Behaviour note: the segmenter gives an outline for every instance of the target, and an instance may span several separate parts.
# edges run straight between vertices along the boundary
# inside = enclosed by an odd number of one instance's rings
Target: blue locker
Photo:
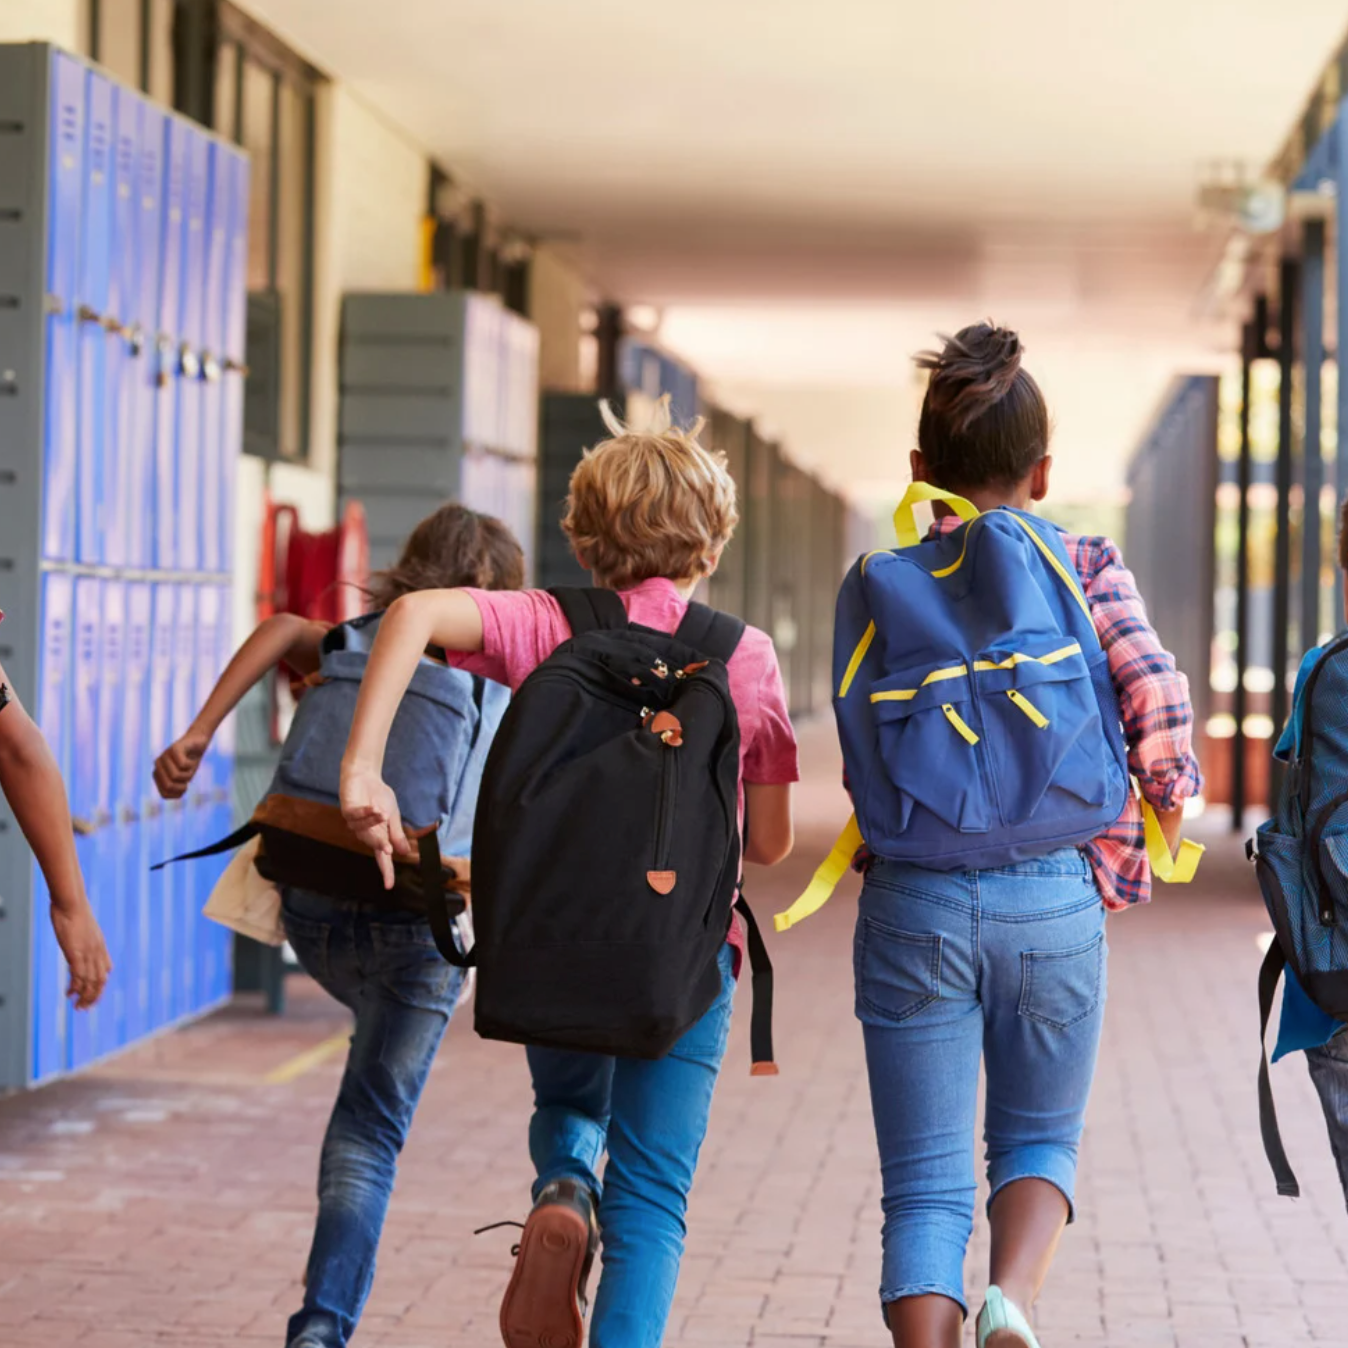
[[[219,754],[217,794],[212,838],[227,836],[234,828],[233,782],[236,741],[235,717],[232,713],[222,724],[214,741]],[[217,952],[214,970],[213,1001],[224,1000],[231,994],[233,983],[233,936],[229,930],[214,923],[207,923]],[[215,668],[221,673],[234,653],[233,608],[234,596],[230,587],[218,587]]]
[[[70,562],[75,556],[77,460],[76,372],[77,290],[85,129],[86,73],[84,67],[65,55],[52,56],[50,104],[51,137],[48,176],[48,314],[46,320],[45,481],[43,491],[43,558]]]
[[[125,826],[121,798],[124,698],[127,639],[127,586],[123,580],[111,579],[101,581],[101,631],[96,662],[97,710],[97,831],[94,837],[95,866],[88,880],[98,894],[99,911],[113,967],[132,975],[134,966],[127,953],[128,904],[124,881]],[[93,1057],[104,1057],[126,1044],[130,979],[115,979],[110,981],[93,1020]]]
[[[131,332],[128,362],[135,391],[130,447],[125,458],[128,486],[126,534],[128,565],[145,570],[155,564],[154,536],[151,527],[155,487],[154,458],[159,385],[157,356],[159,319],[160,261],[165,226],[163,216],[166,119],[164,113],[150,104],[142,104],[137,160],[135,268],[136,285],[129,316]]]
[[[88,80],[80,261],[77,283],[78,319],[78,476],[76,556],[79,561],[96,565],[104,561],[106,519],[104,514],[106,466],[104,429],[107,423],[106,355],[109,343],[104,325],[108,310],[111,262],[114,92],[110,81],[91,71]]]
[[[174,855],[169,806],[159,799],[151,783],[145,788],[142,833],[148,909],[147,953],[149,1026],[159,1028],[171,1021],[173,977],[169,962],[176,943],[176,919],[175,891],[184,867],[170,867],[151,873],[148,868]],[[152,585],[152,625],[148,687],[146,701],[150,756],[160,753],[173,739],[172,699],[176,628],[176,587],[165,582]]]
[[[122,974],[125,991],[125,1043],[143,1037],[153,1026],[150,1018],[149,871],[145,851],[144,820],[152,792],[152,747],[148,741],[148,703],[153,614],[153,589],[147,582],[127,585],[126,630],[122,712],[120,724],[120,773],[114,808],[119,824],[120,849],[119,860],[124,913]]]
[[[173,879],[174,939],[168,958],[174,974],[170,994],[171,1015],[176,1020],[197,1010],[196,943],[200,904],[198,897],[200,874],[197,865],[186,863],[174,868],[180,873]],[[195,667],[197,655],[196,644],[197,588],[185,583],[176,587],[174,633],[174,661],[172,675],[172,738],[186,731],[197,710]],[[199,809],[191,791],[187,797],[168,806],[169,857],[196,849],[204,842]]]
[[[108,940],[112,915],[108,894],[100,874],[102,820],[99,761],[100,753],[99,691],[102,674],[103,581],[83,576],[75,581],[74,644],[71,699],[71,753],[68,779],[71,809],[76,831],[76,847],[93,911]],[[102,1005],[72,1018],[68,1044],[67,1068],[81,1067],[95,1056],[95,1040],[103,1011]]]
[[[218,1001],[221,963],[216,924],[203,917],[200,910],[230,859],[226,856],[204,859],[190,863],[195,873],[196,907],[194,912],[198,1007],[206,1006]],[[227,821],[222,828],[221,806],[228,777],[228,762],[218,734],[204,757],[197,778],[194,805],[200,846],[225,838],[233,829]],[[197,709],[204,704],[224,666],[220,663],[221,589],[207,585],[197,592],[196,658],[194,704]]]
[[[225,393],[226,413],[219,496],[222,516],[222,570],[232,569],[234,538],[234,502],[237,485],[237,468],[242,446],[244,401],[244,369],[247,343],[246,332],[250,167],[247,157],[232,151],[230,158],[232,177],[229,244],[226,277]]]
[[[69,974],[53,932],[49,916],[50,896],[39,868],[33,863],[34,891],[32,922],[32,1015],[33,1035],[31,1076],[37,1082],[65,1071],[69,1007],[65,996]],[[36,717],[65,780],[70,781],[69,706],[74,587],[71,576],[53,573],[44,577],[42,593],[42,627],[36,703]]]
[[[138,302],[137,251],[139,212],[136,195],[142,125],[143,101],[132,91],[119,87],[114,90],[114,129],[111,260],[108,300],[107,385],[104,496],[100,504],[105,527],[104,561],[113,566],[128,566],[134,425],[138,390],[131,334]]]
[[[192,132],[186,123],[175,117],[165,117],[164,192],[161,210],[163,229],[159,255],[159,285],[155,366],[158,387],[155,441],[153,513],[154,565],[161,570],[172,570],[176,564],[177,440],[179,413],[180,365],[182,272],[185,233],[188,143]]]
[[[203,385],[201,374],[201,354],[205,345],[206,253],[207,214],[209,190],[209,142],[203,134],[190,131],[187,152],[186,220],[182,264],[182,289],[180,300],[181,375],[178,396],[178,432],[176,450],[176,568],[185,572],[201,568]]]
[[[223,568],[222,531],[224,516],[218,493],[224,470],[225,399],[222,377],[226,335],[226,284],[232,208],[233,153],[224,146],[209,144],[209,157],[205,289],[203,308],[203,357],[201,469],[201,568],[216,573]]]

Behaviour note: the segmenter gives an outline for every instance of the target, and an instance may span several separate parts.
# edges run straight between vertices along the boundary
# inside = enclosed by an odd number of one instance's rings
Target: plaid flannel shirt
[[[1192,750],[1193,713],[1187,680],[1149,622],[1143,600],[1117,546],[1107,538],[1064,535],[1063,542],[1081,582],[1118,693],[1130,768],[1144,797],[1157,809],[1169,809],[1199,793],[1203,776]],[[1151,873],[1146,851],[1141,804],[1131,795],[1125,812],[1117,822],[1084,848],[1107,909],[1116,910],[1150,900]],[[951,531],[961,526],[957,517],[941,517],[933,527],[933,533]],[[854,865],[863,872],[870,864],[870,858],[863,846]]]

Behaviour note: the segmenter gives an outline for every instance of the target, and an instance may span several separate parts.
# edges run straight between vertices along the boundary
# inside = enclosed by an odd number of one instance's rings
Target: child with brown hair
[[[510,1348],[580,1348],[587,1278],[601,1227],[605,1259],[591,1329],[592,1348],[656,1348],[663,1339],[683,1251],[686,1207],[725,1045],[743,935],[725,910],[730,935],[707,972],[719,990],[710,1006],[663,1057],[644,1059],[531,1044],[527,1051],[536,1101],[528,1141],[536,1173],[534,1200],[500,1316],[503,1339]],[[671,426],[666,399],[647,433],[633,432],[605,410],[612,437],[587,453],[573,474],[563,526],[579,560],[602,590],[615,591],[632,629],[671,635],[684,623],[694,589],[715,570],[736,523],[735,487],[722,457]],[[558,596],[540,590],[501,595],[461,588],[408,595],[390,608],[372,653],[343,766],[342,806],[350,827],[377,853],[391,882],[394,852],[406,851],[397,802],[381,777],[386,737],[421,650],[430,643],[464,654],[461,665],[517,688],[564,643],[574,650],[573,630]],[[735,834],[736,777],[749,810],[744,858],[768,866],[787,856],[792,844],[790,784],[797,779],[797,755],[775,651],[766,633],[746,627],[717,677],[726,679],[738,722],[739,764],[729,763],[730,833]],[[608,863],[626,862],[663,898],[674,886],[674,871],[652,870],[644,841],[617,831]],[[566,904],[588,916],[604,899],[577,875]],[[534,994],[543,997],[567,982],[569,970],[557,967]],[[696,679],[699,665],[664,670],[659,680]],[[571,734],[582,712],[571,720],[559,702],[557,735]],[[641,718],[633,717],[632,754],[642,754]],[[587,800],[578,794],[572,803],[578,825],[586,821]],[[670,719],[665,742],[679,744],[677,721]],[[692,776],[692,759],[678,769]]]
[[[307,1270],[303,1308],[289,1320],[288,1348],[346,1348],[373,1283],[376,1253],[401,1151],[426,1079],[463,985],[464,972],[444,961],[423,906],[322,892],[316,887],[283,887],[282,918],[287,938],[305,971],[354,1013],[355,1025],[347,1065],[322,1149],[317,1222]],[[244,641],[189,730],[158,757],[155,784],[167,800],[183,796],[221,723],[253,685],[280,662],[300,677],[314,675],[328,656],[350,673],[387,613],[403,597],[431,587],[474,585],[496,594],[521,588],[524,578],[522,549],[504,524],[457,504],[447,504],[416,526],[396,564],[373,580],[374,613],[334,628],[287,613],[268,618]],[[439,840],[443,856],[467,857],[482,763],[508,701],[506,689],[444,666],[443,657],[422,647],[415,660],[422,683],[461,710],[414,727],[417,772],[450,803]],[[304,703],[283,749],[282,769],[337,798],[337,761],[347,724],[304,724]],[[438,726],[461,743],[436,742],[423,729]],[[348,873],[355,874],[360,858],[349,852]]]

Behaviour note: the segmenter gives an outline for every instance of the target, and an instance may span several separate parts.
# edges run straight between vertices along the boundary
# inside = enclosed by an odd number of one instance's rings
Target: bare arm
[[[392,852],[410,853],[393,793],[382,780],[383,757],[393,718],[426,646],[438,646],[449,652],[466,653],[482,650],[483,630],[480,612],[470,595],[460,590],[428,590],[405,595],[392,603],[383,618],[365,671],[342,766],[341,799],[343,813],[351,830],[374,851],[388,888],[393,884]]]
[[[283,661],[298,673],[307,674],[318,668],[321,643],[328,629],[326,625],[291,614],[278,614],[264,620],[236,652],[189,729],[162,753],[156,762],[154,773],[155,785],[164,799],[178,799],[184,795],[198,768],[204,753],[220,725],[249,690],[271,669]]]
[[[745,783],[748,835],[745,848],[745,861],[770,867],[785,859],[792,850],[794,842],[790,784]]]
[[[51,898],[51,921],[71,972],[70,991],[80,1009],[91,1007],[100,997],[111,969],[102,934],[90,906],[75,849],[73,829],[66,792],[58,768],[44,737],[16,698],[0,712],[0,786],[45,877]],[[0,668],[0,681],[8,681]]]

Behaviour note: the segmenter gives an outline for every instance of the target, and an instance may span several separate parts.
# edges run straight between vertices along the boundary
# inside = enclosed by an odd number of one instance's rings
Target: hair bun
[[[928,397],[945,415],[955,430],[962,432],[1009,392],[1021,371],[1023,348],[1018,332],[989,323],[968,326],[952,337],[941,337],[944,345],[941,351],[923,351],[915,359],[916,367],[932,372]]]

